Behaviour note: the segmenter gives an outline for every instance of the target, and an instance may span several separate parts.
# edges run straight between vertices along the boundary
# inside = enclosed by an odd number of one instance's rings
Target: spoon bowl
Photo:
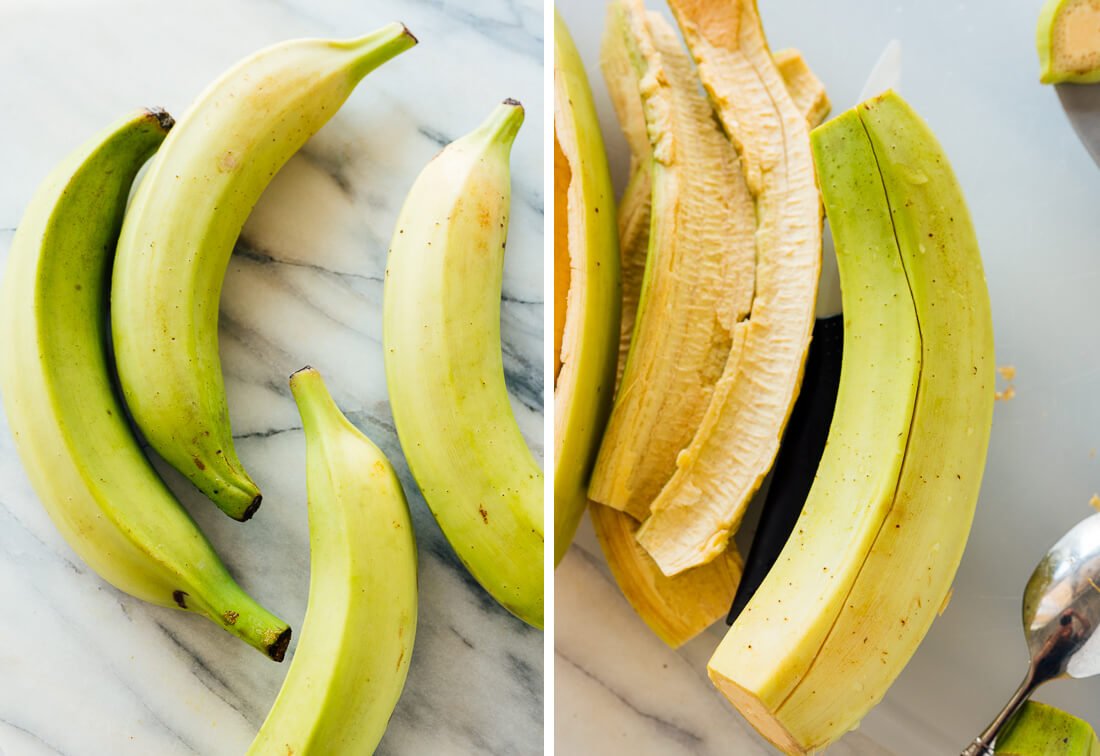
[[[1026,676],[1014,695],[986,730],[964,751],[962,756],[988,756],[999,732],[1040,684],[1062,677],[1083,678],[1100,674],[1100,635],[1094,632],[1100,624],[1100,512],[1083,520],[1066,533],[1047,553],[1035,568],[1025,588],[1022,613],[1024,631],[1030,655],[1030,661]]]

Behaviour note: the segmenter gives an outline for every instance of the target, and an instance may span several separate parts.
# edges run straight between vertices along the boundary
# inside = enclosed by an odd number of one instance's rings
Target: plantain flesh
[[[1100,81],[1100,5],[1094,0],[1046,0],[1041,11],[1036,34],[1037,49],[1040,60],[1040,81],[1045,84],[1062,83],[1095,83]]]

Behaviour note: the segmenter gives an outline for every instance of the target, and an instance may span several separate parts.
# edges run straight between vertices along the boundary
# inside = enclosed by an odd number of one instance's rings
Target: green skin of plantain
[[[364,75],[417,42],[401,24],[392,24],[362,38],[347,41],[294,40],[261,51],[227,72],[198,99],[172,132],[141,183],[126,217],[113,276],[111,311],[115,352],[124,396],[135,420],[152,447],[231,517],[246,521],[260,504],[260,492],[244,470],[234,448],[218,348],[218,310],[221,291],[232,249],[250,212],[275,173],[337,111]]]
[[[413,527],[401,483],[384,453],[351,424],[338,409],[317,371],[307,367],[291,376],[290,385],[302,417],[306,441],[311,565],[309,601],[298,645],[279,695],[248,753],[252,756],[295,756],[372,753],[382,737],[405,684],[413,648],[417,619],[417,556]]]
[[[894,497],[913,413],[921,363],[919,328],[900,255],[891,227],[889,210],[870,146],[858,151],[852,147],[864,133],[856,113],[849,111],[813,133],[812,144],[835,243],[844,308],[844,355],[835,410],[826,445],[811,491],[794,531],[768,575],[711,660],[712,675],[744,688],[771,712],[780,707],[810,665],[841,610]]]
[[[510,192],[509,153],[524,114],[518,103],[506,100],[477,130],[446,147],[419,175],[401,211],[389,253],[384,292],[383,338],[386,374],[392,412],[405,456],[427,503],[456,554],[477,581],[505,608],[537,629],[543,625],[543,474],[523,439],[509,403],[502,362],[499,309]]]
[[[70,155],[39,188],[15,234],[0,302],[0,380],[7,417],[28,476],[55,525],[80,557],[103,578],[124,592],[158,605],[184,608],[206,617],[276,660],[281,660],[291,635],[288,626],[256,603],[236,584],[202,533],[154,471],[127,422],[110,377],[106,324],[107,290],[111,263],[133,177],[163,140],[172,120],[162,112],[141,111],[116,123]]]
[[[748,707],[750,720],[772,741],[791,754],[822,749],[854,727],[881,699],[917,649],[945,601],[965,547],[979,493],[991,427],[995,376],[992,318],[978,245],[960,186],[937,139],[920,117],[896,93],[888,92],[856,107],[863,133],[852,129],[846,142],[833,142],[828,161],[840,165],[872,149],[916,313],[921,335],[921,368],[912,421],[894,499],[823,643],[805,650],[813,662],[794,671],[786,697]],[[736,649],[721,649],[708,667],[713,680],[736,701],[738,691],[727,683],[742,674]],[[827,206],[851,201],[852,183],[835,183],[826,177],[821,183]],[[814,142],[821,144],[835,121],[822,126]]]
[[[579,248],[571,251],[584,267],[582,299],[567,317],[577,318],[577,330],[555,389],[555,415],[557,452],[555,456],[555,564],[559,562],[569,547],[587,503],[588,482],[613,400],[619,344],[620,290],[618,237],[613,189],[595,107],[582,62],[562,18],[555,15],[555,95],[559,101],[555,127],[572,154],[567,155],[572,171],[570,202],[576,199],[581,208],[570,216],[580,220],[580,230],[569,229]]]
[[[1081,28],[1077,30],[1093,35],[1085,46],[1089,48],[1085,51],[1093,60],[1100,58],[1100,30],[1096,29],[1098,12],[1089,10],[1095,5],[1091,0],[1046,0],[1042,8],[1036,30],[1036,45],[1040,63],[1040,81],[1045,84],[1066,83],[1077,83],[1084,84],[1100,82],[1100,66],[1085,64],[1081,61],[1062,70],[1055,59],[1058,55],[1056,35],[1056,28],[1063,24],[1078,24]],[[1073,14],[1084,14],[1089,17],[1064,17],[1067,12]]]
[[[1009,723],[997,740],[995,750],[996,756],[1097,756],[1100,752],[1100,744],[1092,727],[1086,722],[1054,707],[1029,700]]]

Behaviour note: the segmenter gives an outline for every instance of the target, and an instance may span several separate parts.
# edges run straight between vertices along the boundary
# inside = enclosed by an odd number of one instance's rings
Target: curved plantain
[[[310,543],[310,592],[300,639],[279,695],[248,752],[253,756],[315,755],[372,753],[380,741],[405,684],[415,636],[417,617],[417,555],[412,523],[401,484],[385,455],[341,414],[316,370],[307,367],[291,376],[290,385],[301,414],[306,440]]]
[[[235,520],[248,520],[260,505],[261,494],[242,466],[233,444],[218,348],[218,308],[223,281],[234,244],[249,214],[277,170],[331,117],[367,73],[416,43],[405,27],[395,23],[354,41],[294,40],[262,50],[231,69],[205,91],[173,130],[136,192],[124,224],[113,275],[111,309],[114,346],[122,389],[133,418],[154,449]]]
[[[899,96],[889,91],[815,131],[815,153],[839,260],[867,246],[885,250],[884,237],[895,237],[919,331],[920,367],[904,446],[882,437],[878,455],[888,449],[889,459],[871,465],[830,457],[834,431],[849,413],[838,404],[825,453],[811,497],[779,564],[792,563],[800,546],[811,546],[824,560],[787,573],[787,582],[773,570],[745,611],[753,610],[751,623],[736,622],[708,665],[711,678],[764,735],[790,754],[823,748],[856,725],[880,699],[914,653],[946,599],[965,546],[979,492],[992,419],[995,377],[991,314],[979,249],[963,196],[948,159],[928,127]],[[915,389],[898,368],[896,337],[855,361],[846,332],[840,391],[858,391],[861,403],[895,396],[899,407]],[[888,474],[876,492],[847,489],[815,496],[823,479]],[[819,611],[813,625],[821,630],[773,655],[775,637]],[[842,267],[845,320],[872,330],[880,321],[849,308],[850,297],[862,290],[846,284]],[[878,412],[865,439],[893,428]],[[869,383],[889,374],[906,380],[871,391]],[[883,287],[862,288],[863,297],[882,296]],[[830,569],[839,560],[859,568]],[[903,454],[899,472],[895,473],[897,453]]]
[[[236,584],[203,534],[158,476],[139,445],[112,384],[106,320],[110,267],[130,189],[136,173],[161,143],[173,122],[165,112],[144,110],[124,118],[72,153],[40,186],[15,233],[0,300],[0,381],[6,414],[27,474],[52,521],[74,550],[98,574],[120,590],[157,605],[182,608],[201,614],[279,662],[291,636],[287,625],[260,606]]]
[[[555,563],[559,562],[571,542],[587,502],[587,486],[603,429],[612,405],[619,330],[620,279],[614,196],[595,108],[582,63],[562,19],[558,15],[555,28],[555,270],[565,268],[563,277],[555,276],[555,322],[564,317],[556,352],[558,363],[554,388],[555,451],[554,457]]]
[[[543,622],[543,474],[521,435],[510,405],[503,370],[500,335],[500,299],[510,192],[509,158],[511,145],[524,118],[521,104],[506,99],[477,130],[447,146],[418,176],[400,213],[388,257],[384,295],[383,338],[387,384],[395,423],[408,464],[428,505],[458,557],[478,582],[503,606],[524,621],[541,629]]]

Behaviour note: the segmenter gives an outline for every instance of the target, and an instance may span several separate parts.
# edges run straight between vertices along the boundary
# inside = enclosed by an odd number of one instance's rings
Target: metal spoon
[[[993,745],[1000,731],[1038,686],[1052,679],[1067,677],[1078,679],[1100,674],[1100,633],[1094,639],[1094,631],[1100,624],[1100,513],[1082,521],[1065,534],[1048,552],[1032,573],[1025,590],[1023,604],[1023,626],[1031,658],[1026,676],[1014,695],[985,731],[963,752],[962,756],[987,756],[993,753]]]

